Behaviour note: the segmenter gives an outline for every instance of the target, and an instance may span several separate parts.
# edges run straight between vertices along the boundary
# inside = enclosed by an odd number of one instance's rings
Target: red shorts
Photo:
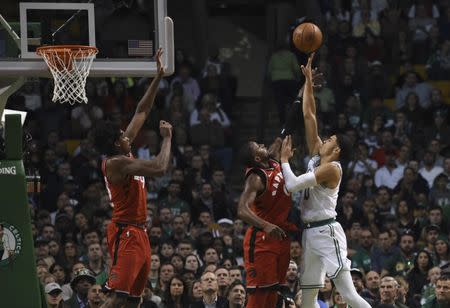
[[[268,237],[264,231],[250,227],[246,232],[243,245],[244,249],[244,265],[246,270],[247,288],[263,288],[285,283],[285,279],[290,259],[290,239],[278,240]]]
[[[140,297],[142,294],[146,285],[148,273],[150,272],[150,262],[151,256],[150,243],[145,229],[136,226],[128,225],[121,227],[113,222],[108,225],[107,230],[108,249],[112,260],[112,264],[108,280],[106,284],[107,288],[113,290],[117,293],[134,297]]]

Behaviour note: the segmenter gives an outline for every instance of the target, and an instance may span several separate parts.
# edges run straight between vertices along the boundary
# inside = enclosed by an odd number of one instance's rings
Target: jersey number
[[[304,200],[308,200],[310,195],[310,188],[307,188],[304,193]]]

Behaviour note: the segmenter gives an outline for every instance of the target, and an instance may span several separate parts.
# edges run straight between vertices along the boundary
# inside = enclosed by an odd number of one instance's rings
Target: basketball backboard
[[[5,7],[0,13],[15,32],[19,35],[20,39],[15,42],[5,24],[0,25],[0,77],[52,77],[45,63],[36,53],[36,47],[51,45],[87,45],[97,47],[99,51],[90,71],[89,77],[135,77],[154,76],[156,72],[156,63],[154,57],[157,48],[162,47],[164,51],[163,61],[166,67],[166,74],[171,75],[174,70],[174,55],[173,22],[167,15],[166,0],[90,0],[86,3],[74,2],[59,3],[51,2],[18,2],[14,0],[1,0]]]

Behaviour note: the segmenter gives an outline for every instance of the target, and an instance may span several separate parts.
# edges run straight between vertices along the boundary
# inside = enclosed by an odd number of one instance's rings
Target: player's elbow
[[[315,116],[313,112],[310,108],[305,108],[307,109],[303,111],[305,121],[311,121],[315,120]]]
[[[237,213],[237,217],[240,219],[245,221],[246,214],[245,207],[244,205],[239,205],[238,208]]]
[[[291,183],[286,182],[285,185],[285,189],[286,187],[287,192],[291,193],[295,192],[295,185],[294,185]]]
[[[151,174],[152,172],[152,176],[156,176],[158,177],[162,176],[166,173],[168,168],[163,166],[156,166],[153,170],[152,168]]]

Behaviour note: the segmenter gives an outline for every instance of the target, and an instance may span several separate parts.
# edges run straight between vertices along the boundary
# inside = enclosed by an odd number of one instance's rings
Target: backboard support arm
[[[19,49],[20,51],[21,47],[20,38],[3,17],[0,13],[0,22],[12,38]]]

